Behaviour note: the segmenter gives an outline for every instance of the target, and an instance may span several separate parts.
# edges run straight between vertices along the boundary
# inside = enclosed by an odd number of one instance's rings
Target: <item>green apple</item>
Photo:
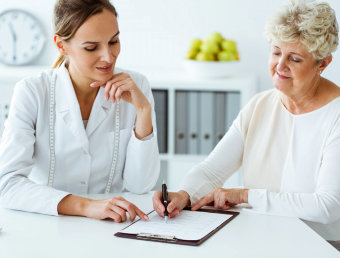
[[[221,34],[219,33],[213,33],[209,36],[208,41],[216,42],[214,43],[220,44],[222,42],[223,38]]]
[[[221,44],[222,49],[225,51],[232,52],[232,53],[236,53],[237,51],[236,43],[233,41],[224,39]]]
[[[204,41],[201,46],[200,48],[202,52],[214,54],[217,54],[219,52],[219,48],[218,44],[212,41]]]
[[[196,58],[198,51],[196,49],[192,49],[188,51],[186,57],[188,59],[194,59],[192,60],[196,59]]]
[[[194,50],[198,51],[200,49],[202,42],[200,39],[196,38],[196,39],[191,40],[190,46],[190,50]]]
[[[215,59],[215,58],[214,54],[205,52],[199,52],[196,57],[196,60],[203,61],[214,61]]]
[[[220,52],[219,52],[217,57],[219,61],[231,61],[236,60],[236,57],[234,53],[227,51],[222,51]]]

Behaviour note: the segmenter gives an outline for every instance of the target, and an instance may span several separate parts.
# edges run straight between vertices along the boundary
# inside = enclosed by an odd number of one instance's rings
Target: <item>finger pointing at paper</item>
[[[204,206],[211,205],[212,205],[216,208],[221,209],[229,209],[233,206],[237,204],[243,203],[247,203],[248,201],[248,189],[232,189],[216,188],[211,192],[200,199],[200,200],[193,204],[191,210],[197,210]]]

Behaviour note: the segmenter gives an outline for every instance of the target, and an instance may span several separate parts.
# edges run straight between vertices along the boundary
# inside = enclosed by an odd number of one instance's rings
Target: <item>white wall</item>
[[[228,37],[237,41],[242,62],[242,71],[246,73],[256,73],[259,78],[260,89],[266,89],[271,87],[271,82],[267,69],[267,62],[269,47],[263,36],[263,30],[266,19],[286,1],[284,0],[198,0],[113,0],[118,11],[122,45],[122,52],[117,64],[126,68],[151,67],[161,67],[170,68],[180,66],[191,39],[196,37],[205,38],[211,33],[217,31]],[[48,36],[48,42],[41,56],[33,65],[50,65],[57,54],[52,41],[53,30],[52,25],[52,16],[54,0],[0,0],[0,11],[10,8],[20,8],[32,12],[42,23]],[[340,77],[336,69],[340,63],[340,50],[334,54],[334,61],[323,75],[340,85]],[[327,0],[337,13],[338,20],[340,21],[340,0]]]

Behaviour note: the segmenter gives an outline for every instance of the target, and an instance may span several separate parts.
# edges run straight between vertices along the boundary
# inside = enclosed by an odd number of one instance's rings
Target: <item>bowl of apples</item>
[[[197,38],[192,40],[190,44],[190,48],[183,63],[185,69],[190,76],[196,78],[218,78],[232,76],[239,69],[239,65],[240,61],[239,54],[237,48],[236,42],[232,40],[224,38],[220,33],[212,33],[206,40],[202,40]]]

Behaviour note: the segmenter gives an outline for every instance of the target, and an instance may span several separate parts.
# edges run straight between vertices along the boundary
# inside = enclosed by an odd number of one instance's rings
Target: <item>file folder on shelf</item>
[[[226,124],[226,128],[228,131],[230,127],[237,116],[240,110],[240,93],[238,92],[228,92],[226,95],[226,111],[227,113],[226,118],[227,116]]]
[[[197,91],[193,91],[188,93],[188,111],[187,109],[188,115],[188,134],[187,132],[188,138],[188,153],[191,154],[198,154],[199,147],[198,144],[199,140],[199,136],[198,115],[199,117],[198,111],[199,107],[198,102],[198,98],[199,94]]]
[[[157,130],[157,136],[159,151],[161,153],[167,153],[168,149],[168,143],[167,145],[168,137],[168,94],[167,90],[158,90],[154,89],[153,91],[152,89],[155,105],[156,120]]]
[[[209,154],[212,150],[214,146],[213,133],[214,135],[214,117],[215,119],[214,112],[214,93],[212,92],[200,92],[199,95],[200,96],[199,111],[200,136],[199,141],[200,149],[199,153],[202,154]]]
[[[188,104],[187,98],[189,94],[185,91],[176,91],[175,98],[176,98],[175,103],[176,101],[175,122],[175,153],[178,154],[186,154],[187,152],[188,139],[187,134],[187,130],[188,120],[187,116]]]
[[[225,103],[227,93],[223,92],[216,92],[215,95],[214,109],[215,125],[214,142],[214,146],[218,145],[217,144],[222,138],[226,132],[226,126],[225,128],[226,122],[226,101]]]

